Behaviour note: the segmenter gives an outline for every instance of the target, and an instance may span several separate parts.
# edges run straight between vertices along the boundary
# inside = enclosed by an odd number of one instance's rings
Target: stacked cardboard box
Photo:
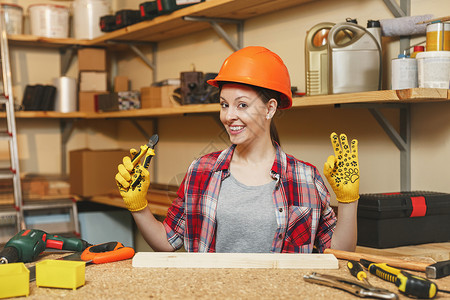
[[[97,95],[108,93],[107,86],[106,50],[99,48],[82,48],[78,50],[79,89],[79,97],[78,101],[79,105],[79,111],[88,112],[95,112],[96,110],[95,100]]]
[[[176,102],[171,100],[172,95],[176,88],[180,87],[176,85],[165,85],[163,86],[159,86],[141,87],[141,107],[144,108],[170,107],[180,105]]]

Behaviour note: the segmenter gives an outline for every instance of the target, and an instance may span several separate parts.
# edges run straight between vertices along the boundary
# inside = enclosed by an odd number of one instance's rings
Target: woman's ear
[[[278,102],[273,98],[267,102],[267,118],[268,120],[272,118],[276,112],[278,104]]]

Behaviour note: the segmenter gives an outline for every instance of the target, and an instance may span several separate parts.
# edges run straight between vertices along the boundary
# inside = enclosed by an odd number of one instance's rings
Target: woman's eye
[[[249,106],[245,103],[241,103],[237,106],[241,108],[245,108]]]
[[[224,102],[223,102],[221,103],[220,104],[221,108],[227,108],[228,106],[228,104]]]

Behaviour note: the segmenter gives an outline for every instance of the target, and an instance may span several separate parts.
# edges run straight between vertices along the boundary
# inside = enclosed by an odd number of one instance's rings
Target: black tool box
[[[167,14],[182,8],[196,4],[202,2],[206,1],[204,0],[156,0],[159,14]]]
[[[157,3],[156,1],[148,1],[140,4],[140,10],[141,18],[144,20],[150,20],[158,16],[159,15]]]
[[[450,241],[450,194],[434,192],[418,191],[413,192],[388,193],[372,194],[361,194],[358,206],[358,245],[376,248],[387,248],[435,242],[445,242]]]
[[[116,24],[116,29],[118,29],[132,25],[142,21],[140,12],[139,10],[135,10],[123,9],[125,10],[121,10],[117,11],[115,15],[116,19],[115,18]]]
[[[114,15],[105,15],[100,18],[100,28],[102,32],[111,32],[117,29],[116,26],[116,16]]]

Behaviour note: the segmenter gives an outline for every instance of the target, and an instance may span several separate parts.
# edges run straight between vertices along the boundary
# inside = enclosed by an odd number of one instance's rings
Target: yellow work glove
[[[336,197],[339,202],[348,203],[353,202],[359,199],[359,181],[360,176],[358,158],[358,142],[355,138],[351,143],[351,147],[348,143],[347,137],[345,134],[341,134],[339,138],[337,134],[333,132],[330,136],[331,141],[334,151],[334,155],[329,156],[324,166],[324,173],[328,181],[336,195]]]
[[[140,152],[134,149],[130,149],[131,159],[128,155],[123,158],[123,163],[118,166],[118,172],[115,177],[118,188],[128,210],[134,212],[139,211],[147,207],[148,203],[146,196],[150,183],[148,170],[144,166],[155,153],[154,150],[145,145],[140,147]],[[144,157],[144,163],[140,164],[141,157]]]

